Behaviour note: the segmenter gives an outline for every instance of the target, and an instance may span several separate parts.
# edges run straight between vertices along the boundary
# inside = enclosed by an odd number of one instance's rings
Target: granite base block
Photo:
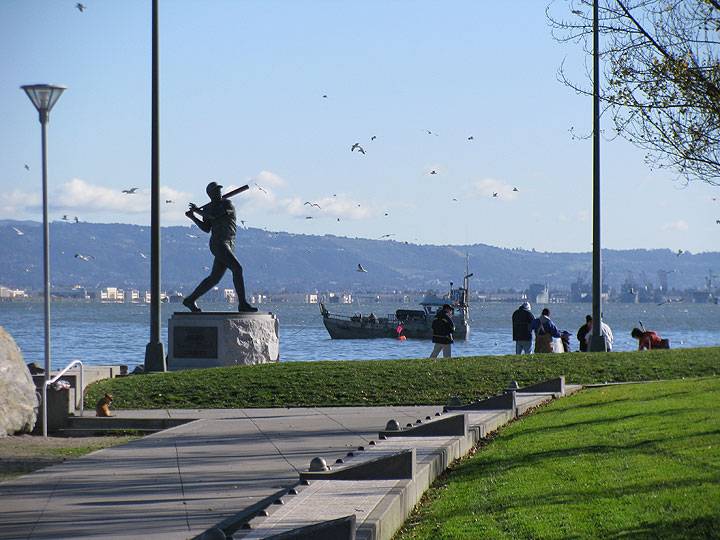
[[[204,312],[196,313],[187,313],[175,312],[169,321],[168,332],[169,349],[168,356],[168,370],[177,370],[240,365],[251,365],[279,361],[279,322],[277,317],[271,313]]]

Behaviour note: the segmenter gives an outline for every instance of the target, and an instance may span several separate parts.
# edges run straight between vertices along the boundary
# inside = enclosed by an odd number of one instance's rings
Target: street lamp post
[[[160,306],[161,287],[160,279],[160,198],[159,159],[159,83],[158,18],[158,0],[152,0],[152,23],[151,108],[151,287],[150,324],[150,340],[146,347],[144,365],[145,371],[166,371],[166,366],[163,343],[160,339],[161,327],[160,317],[161,313]]]
[[[592,272],[593,276],[592,291],[592,313],[593,321],[589,351],[606,351],[606,343],[601,331],[602,314],[601,257],[600,175],[600,132],[599,81],[600,76],[599,67],[599,27],[598,0],[594,0],[593,5],[593,253]]]
[[[39,113],[39,120],[41,124],[42,174],[43,220],[43,258],[44,280],[44,352],[45,368],[44,379],[45,383],[49,380],[51,369],[50,332],[50,294],[49,239],[47,173],[47,132],[46,128],[49,118],[49,113],[66,88],[65,86],[46,84],[36,84],[21,86]],[[43,430],[46,435],[47,419],[43,417]]]

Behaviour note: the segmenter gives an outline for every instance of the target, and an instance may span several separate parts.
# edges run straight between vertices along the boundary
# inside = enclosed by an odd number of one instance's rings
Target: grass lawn
[[[576,395],[561,399],[502,429],[493,440],[438,481],[398,535],[397,539],[556,538],[720,538],[720,377],[699,379],[588,389]]]
[[[57,437],[44,438],[39,436],[24,435],[0,437],[0,482],[58,463],[81,456],[99,449],[126,443],[138,438],[129,436],[67,438]]]
[[[348,406],[444,404],[453,395],[467,400],[498,392],[514,379],[523,385],[562,375],[571,383],[670,379],[720,374],[720,347],[708,348],[637,352],[551,354],[528,356],[495,356],[454,358],[450,360],[403,360],[295,362],[150,374],[102,381],[90,386],[86,398],[86,407],[92,409],[105,391],[113,394],[115,409],[273,407],[292,406]]]

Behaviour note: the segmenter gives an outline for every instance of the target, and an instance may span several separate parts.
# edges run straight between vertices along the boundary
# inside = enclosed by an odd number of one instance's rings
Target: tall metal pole
[[[160,318],[160,297],[161,293],[160,276],[160,190],[159,167],[159,98],[158,75],[158,0],[152,0],[152,73],[151,126],[151,294],[150,317],[150,341],[146,347],[144,367],[146,371],[165,371],[166,367],[163,343],[160,340],[161,323]]]
[[[42,160],[42,186],[43,208],[43,260],[44,282],[44,354],[45,369],[44,380],[46,382],[51,378],[50,319],[50,299],[51,295],[50,282],[50,263],[49,240],[48,203],[47,174],[47,131],[48,111],[40,111]],[[44,421],[43,428],[46,436],[46,422]]]
[[[600,124],[599,83],[600,76],[599,67],[599,17],[598,0],[594,0],[593,5],[593,260],[592,271],[593,275],[592,294],[592,313],[593,321],[589,351],[606,351],[605,341],[601,333],[602,300],[601,257],[600,174]]]

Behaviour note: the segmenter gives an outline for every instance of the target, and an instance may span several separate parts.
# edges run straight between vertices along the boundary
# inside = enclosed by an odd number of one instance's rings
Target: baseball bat
[[[249,185],[244,185],[231,191],[223,195],[222,194],[222,199],[227,199],[232,197],[249,189]],[[208,203],[198,208],[202,210],[209,206],[212,203]]]

